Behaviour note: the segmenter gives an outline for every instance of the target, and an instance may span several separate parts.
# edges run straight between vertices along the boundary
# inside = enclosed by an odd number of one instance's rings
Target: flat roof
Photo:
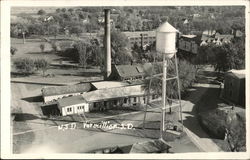
[[[99,90],[99,89],[103,89],[112,88],[125,86],[130,85],[126,82],[122,82],[112,81],[101,81],[99,82],[91,82],[91,83],[95,88]]]
[[[245,78],[245,72],[246,74],[245,70],[237,70],[233,69],[227,72],[228,74],[232,74],[232,75],[237,77],[240,78]]]
[[[125,86],[113,88],[109,88],[98,90],[87,92],[82,94],[82,95],[86,101],[91,102],[100,101],[108,99],[111,99],[125,97],[134,96],[145,95],[146,93],[146,91],[143,85],[133,85],[131,86]]]
[[[58,101],[58,107],[61,108],[68,106],[79,104],[84,103],[86,103],[86,101],[83,96],[79,95],[78,96],[74,96],[60,99]]]
[[[50,96],[66,94],[82,92],[86,92],[90,90],[91,88],[91,87],[90,83],[83,83],[81,84],[70,85],[62,86],[48,87],[42,88],[42,95],[45,96]]]
[[[191,38],[198,37],[195,35],[181,35],[182,37]]]

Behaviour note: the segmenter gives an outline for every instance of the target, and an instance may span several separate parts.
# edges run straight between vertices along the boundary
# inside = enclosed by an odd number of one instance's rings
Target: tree
[[[49,34],[54,35],[55,39],[56,39],[57,34],[58,35],[60,27],[58,24],[52,24],[54,25],[50,25],[48,28],[49,32]]]
[[[180,89],[181,93],[184,93],[185,92],[187,88],[191,86],[195,79],[196,73],[196,68],[190,63],[185,60],[180,60],[178,64],[179,74]],[[153,68],[154,69],[150,68],[146,71],[146,78],[144,81],[146,85],[145,84],[145,89],[147,90],[151,90],[156,94],[160,96],[162,93],[162,80],[156,77],[156,78],[149,79],[152,75],[162,73],[162,63],[155,63],[157,64],[153,64]],[[167,81],[166,88],[167,86],[167,94],[166,92],[167,97],[172,98],[170,99],[178,98],[177,81]],[[167,60],[168,68],[167,72],[169,75],[173,75],[176,74],[175,69],[174,59],[169,59],[171,60]]]
[[[20,59],[16,59],[14,62],[14,65],[17,70],[22,73],[26,74],[30,74],[34,73],[35,67],[34,60],[29,58],[18,58]]]
[[[35,65],[37,70],[42,70],[43,74],[43,78],[45,76],[45,72],[46,72],[50,64],[49,63],[46,59],[37,59],[37,61],[36,59],[34,63]]]
[[[89,49],[90,44],[86,41],[77,41],[74,46],[77,49],[79,58],[78,61],[79,59],[79,65],[85,68],[86,70],[87,64],[87,60],[90,56],[91,55]]]
[[[66,12],[66,8],[62,8],[61,11],[65,13]]]
[[[61,11],[60,7],[59,9],[58,7],[56,10],[56,13],[60,13]]]
[[[36,13],[39,15],[45,15],[47,13],[42,9],[41,9]]]
[[[70,27],[70,33],[72,34],[76,34],[79,38],[80,34],[80,32],[81,34],[83,30],[82,27],[83,26],[81,26],[77,25],[79,26],[74,26]]]
[[[125,35],[122,33],[118,31],[114,31],[112,32],[111,33],[111,51],[112,59],[113,63],[118,64],[127,64],[131,62],[132,57],[129,53],[129,46],[128,41]]]
[[[44,34],[46,30],[45,29],[44,24],[36,22],[34,23],[33,23],[29,25],[28,26],[28,32],[31,34],[39,35],[43,35]]]
[[[45,46],[45,44],[40,44],[41,53],[42,52],[44,52]]]
[[[17,51],[17,49],[16,48],[11,46],[10,51],[11,55],[14,56]]]
[[[232,69],[244,69],[245,67],[245,42],[244,38],[233,39],[230,43],[225,43],[221,45],[217,45],[212,43],[206,46],[201,46],[199,49],[199,53],[195,60],[197,65],[198,64],[210,64],[214,66],[216,71],[224,71],[222,72]]]
[[[69,7],[68,12],[70,12],[71,16],[72,14],[74,10],[75,9],[70,8]]]

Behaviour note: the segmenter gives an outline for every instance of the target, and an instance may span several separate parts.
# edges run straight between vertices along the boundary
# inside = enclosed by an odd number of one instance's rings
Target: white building
[[[63,116],[75,114],[80,114],[85,112],[89,112],[93,110],[104,110],[116,107],[122,107],[137,106],[146,105],[147,101],[147,92],[144,86],[142,85],[135,85],[119,86],[119,85],[116,87],[110,87],[105,88],[101,87],[101,89],[87,92],[82,94],[83,95],[77,96],[69,97],[61,99],[58,100],[58,107],[62,115]],[[157,97],[158,96],[152,94],[148,96],[150,101],[151,101],[156,99]]]
[[[77,114],[81,114],[85,112],[89,112],[89,103],[87,103],[85,99],[80,95],[76,96],[70,97],[67,98],[59,99],[57,103],[59,109],[62,115],[63,116]]]

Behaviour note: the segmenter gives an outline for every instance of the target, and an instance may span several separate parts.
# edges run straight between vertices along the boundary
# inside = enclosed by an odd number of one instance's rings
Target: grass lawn
[[[54,76],[43,77],[41,72],[36,71],[35,74],[34,74],[27,76],[20,75],[13,65],[11,66],[12,76],[12,80],[22,82],[33,82],[40,83],[38,82],[47,83],[77,83],[86,81],[90,81],[94,80],[95,81],[101,80],[104,78],[103,77],[100,70],[98,66],[89,68],[88,69],[57,66],[51,65],[48,69],[45,74],[48,75],[52,75]],[[11,40],[11,44],[12,46],[17,48],[17,51],[15,55],[11,57],[12,63],[15,59],[22,58],[29,58],[33,59],[44,58],[48,60],[52,64],[58,64],[62,60],[66,63],[72,64],[72,62],[68,59],[64,57],[59,56],[59,55],[52,51],[51,45],[47,42],[44,42],[40,39],[27,39],[25,44],[23,44],[22,39],[12,38]],[[40,44],[45,44],[45,51],[46,52],[42,53],[40,48]],[[71,41],[64,40],[62,41],[57,41],[60,43],[69,42]]]

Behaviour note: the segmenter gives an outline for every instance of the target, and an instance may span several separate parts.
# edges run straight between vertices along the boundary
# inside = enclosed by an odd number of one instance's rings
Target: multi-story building
[[[129,41],[130,46],[133,47],[135,43],[139,46],[144,48],[148,45],[153,44],[156,40],[156,31],[141,31],[139,32],[123,32],[127,37]]]
[[[178,40],[178,48],[177,46],[178,50],[179,50],[189,53],[196,54],[198,53],[198,49],[200,42],[200,37],[199,37],[195,35],[181,35]]]

